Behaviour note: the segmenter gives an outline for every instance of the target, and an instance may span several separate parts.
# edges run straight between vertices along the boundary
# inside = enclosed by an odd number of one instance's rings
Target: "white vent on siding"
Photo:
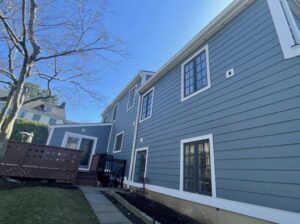
[[[227,71],[226,72],[226,78],[230,78],[230,77],[234,76],[234,69],[233,68]]]

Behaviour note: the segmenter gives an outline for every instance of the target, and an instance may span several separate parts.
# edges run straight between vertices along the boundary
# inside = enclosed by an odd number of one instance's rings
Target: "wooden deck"
[[[76,182],[77,174],[81,158],[82,152],[78,150],[74,150],[49,146],[17,142],[10,141],[6,152],[4,156],[0,161],[0,176],[25,178],[48,179],[59,181],[59,182],[74,183]]]

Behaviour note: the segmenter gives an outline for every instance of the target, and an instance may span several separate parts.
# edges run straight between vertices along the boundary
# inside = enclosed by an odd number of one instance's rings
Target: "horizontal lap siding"
[[[211,89],[180,103],[181,91],[181,64],[179,64],[165,76],[155,84],[155,91],[152,117],[139,125],[137,141],[137,148],[149,147],[147,174],[150,184],[177,189],[179,189],[180,171],[180,140],[212,133],[214,138],[215,161],[217,197],[281,209],[299,212],[300,194],[300,150],[300,61],[299,57],[288,60],[284,60],[270,12],[266,1],[256,1],[216,34],[208,40],[211,80]],[[235,77],[225,79],[225,72],[230,68],[235,68]]]
[[[65,133],[67,132],[84,135],[98,138],[97,140],[97,144],[95,152],[98,153],[105,153],[107,149],[109,135],[110,135],[111,126],[92,126],[87,127],[74,127],[56,128],[54,129],[49,145],[60,147],[61,147]],[[81,130],[85,128],[84,132]]]
[[[127,111],[127,106],[129,91],[120,99],[116,119],[113,123],[112,132],[109,147],[109,154],[113,154],[115,158],[123,159],[127,161],[126,166],[125,176],[129,177],[128,176],[129,169],[132,149],[135,125],[137,111],[138,97],[136,94],[135,98],[135,102],[134,107]],[[124,132],[122,147],[121,152],[117,153],[113,153],[114,144],[115,140],[116,133]],[[110,122],[112,118],[113,108],[108,112],[108,121]],[[141,84],[141,79],[137,83],[137,87],[139,88]]]

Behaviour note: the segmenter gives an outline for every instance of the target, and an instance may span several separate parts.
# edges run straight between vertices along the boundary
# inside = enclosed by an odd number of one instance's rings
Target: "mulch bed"
[[[194,220],[189,217],[179,213],[171,209],[164,205],[149,199],[143,196],[138,195],[133,193],[128,194],[122,193],[117,193],[121,196],[127,201],[131,204],[145,213],[159,222],[163,224],[200,224],[200,223]]]
[[[144,222],[137,217],[132,213],[129,210],[116,200],[116,199],[105,192],[101,192],[120,210],[132,223],[137,224],[144,224]]]
[[[42,181],[39,179],[30,179],[26,178],[16,179],[10,179],[0,178],[0,190],[7,190],[20,188],[25,187],[54,187],[61,188],[74,189],[78,189],[78,187],[74,186],[71,184],[56,183],[51,181]]]

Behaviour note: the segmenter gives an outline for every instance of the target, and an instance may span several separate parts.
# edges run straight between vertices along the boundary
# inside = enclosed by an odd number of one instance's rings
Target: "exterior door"
[[[89,170],[91,161],[92,160],[92,156],[94,153],[96,145],[96,142],[97,138],[88,136],[84,136],[73,133],[66,133],[62,145],[62,147],[73,149],[75,149],[83,151],[83,152],[80,164],[80,169],[85,170]]]

